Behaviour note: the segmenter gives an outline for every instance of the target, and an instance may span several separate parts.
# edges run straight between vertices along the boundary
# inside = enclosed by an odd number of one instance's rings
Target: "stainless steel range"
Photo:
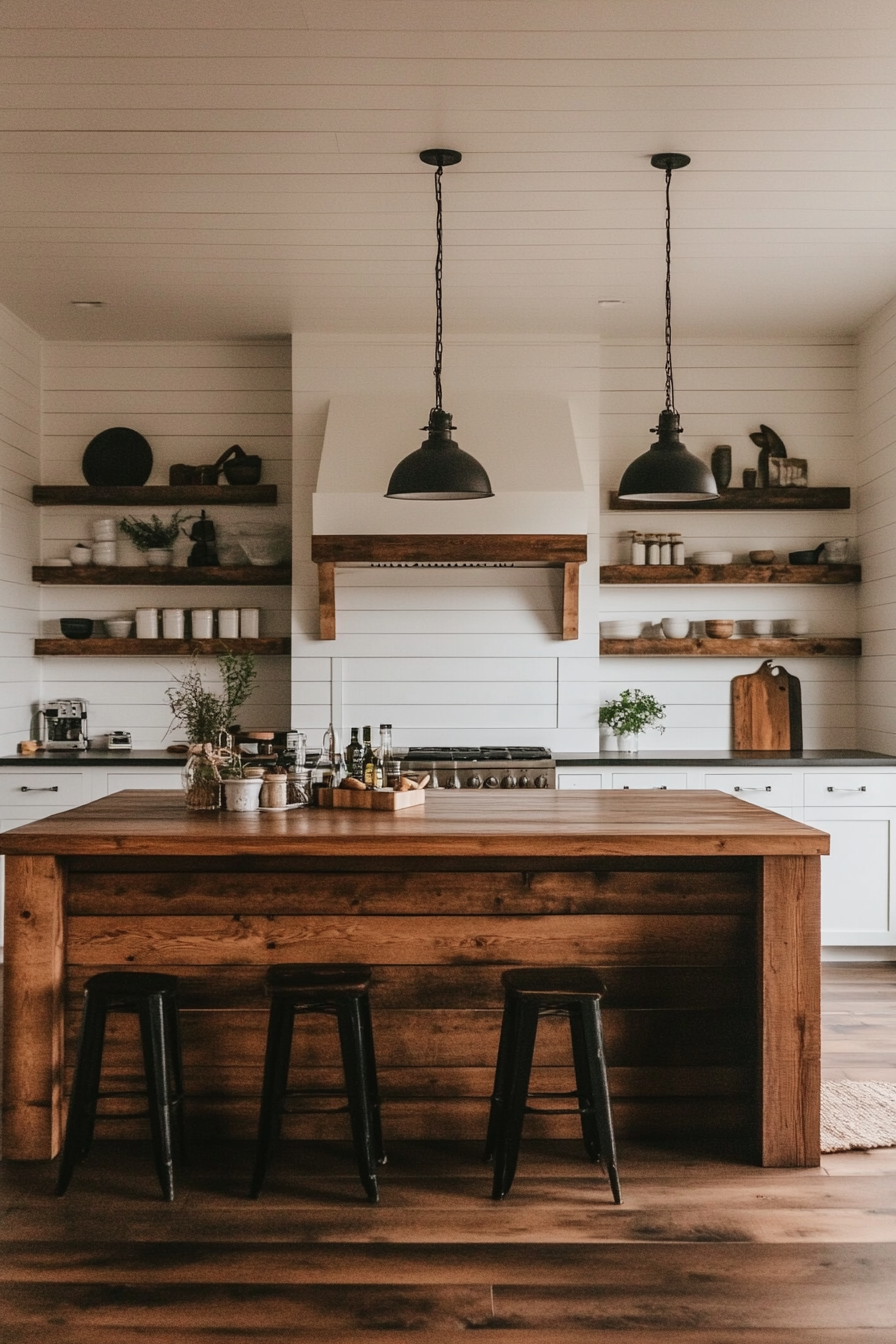
[[[549,750],[541,747],[413,747],[403,755],[402,767],[405,772],[431,773],[429,788],[513,789],[555,789],[555,763]]]

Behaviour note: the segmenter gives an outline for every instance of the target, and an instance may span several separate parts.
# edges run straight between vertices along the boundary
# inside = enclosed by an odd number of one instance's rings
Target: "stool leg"
[[[138,1010],[143,1050],[150,1127],[157,1173],[164,1197],[168,1201],[174,1201],[174,1181],[171,1118],[170,1069],[166,1039],[164,1007],[161,994],[152,994],[139,1004]]]
[[[383,1144],[380,1101],[375,1056],[374,1039],[369,997],[366,993],[358,999],[361,1022],[362,1037],[364,1042],[365,1061],[374,1153],[378,1165],[384,1165],[387,1161]]]
[[[515,1030],[514,1015],[516,998],[510,991],[505,991],[505,1001],[496,1063],[496,1067],[483,1160],[489,1163],[494,1156],[496,1141],[511,1073],[512,1057],[512,1045]]]
[[[337,1015],[349,1113],[356,1158],[360,1179],[370,1201],[377,1204],[379,1196],[375,1171],[376,1161],[373,1130],[373,1120],[369,1103],[370,1093],[360,1002],[358,997],[352,996],[338,1002]]]
[[[166,996],[162,999],[174,1096],[171,1105],[175,1112],[177,1147],[179,1159],[184,1163],[188,1161],[185,1132],[184,1101],[184,1085],[179,1010],[176,998]]]
[[[86,1157],[92,1142],[101,1073],[106,1019],[106,1006],[98,997],[88,992],[85,998],[72,1091],[70,1096],[65,1135],[55,1193],[58,1197],[65,1193],[76,1165]]]
[[[588,1050],[582,1020],[583,1005],[579,1002],[570,1005],[568,1013],[576,1082],[576,1087],[584,1145],[591,1162],[598,1162],[601,1156],[600,1137],[595,1113],[597,1102],[593,1089],[593,1082],[588,1060]]]
[[[270,1010],[255,1161],[250,1188],[250,1197],[256,1200],[261,1190],[272,1151],[280,1131],[283,1099],[287,1089],[294,1023],[294,1008],[274,997]]]
[[[595,1000],[583,1000],[581,1004],[581,1021],[591,1079],[591,1091],[594,1099],[595,1117],[600,1138],[600,1148],[615,1203],[622,1204],[618,1172],[608,1084],[603,1045],[599,1003]]]
[[[500,1110],[500,1121],[496,1138],[492,1199],[502,1199],[510,1190],[515,1174],[526,1106],[538,1021],[538,1005],[523,1000],[515,1007],[513,1038],[511,1044],[510,1080]]]

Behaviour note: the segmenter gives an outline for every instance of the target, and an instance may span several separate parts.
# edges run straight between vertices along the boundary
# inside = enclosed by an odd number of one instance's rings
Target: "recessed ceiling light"
[[[602,298],[597,301],[599,307],[623,306],[625,302],[624,300],[617,298]]]
[[[73,307],[84,309],[99,309],[105,306],[104,301],[96,300],[71,300],[70,303]]]

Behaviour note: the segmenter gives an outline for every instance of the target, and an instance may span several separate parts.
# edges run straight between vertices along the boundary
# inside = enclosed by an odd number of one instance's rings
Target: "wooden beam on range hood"
[[[587,536],[583,534],[434,534],[321,535],[312,536],[312,560],[319,568],[320,639],[329,640],[336,638],[335,567],[340,564],[534,563],[563,570],[562,635],[563,640],[576,640],[578,634],[579,565],[587,560]]]

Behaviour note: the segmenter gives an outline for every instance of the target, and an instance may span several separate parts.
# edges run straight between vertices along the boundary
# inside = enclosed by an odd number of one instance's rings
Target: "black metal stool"
[[[385,1162],[368,991],[372,974],[370,966],[355,964],[281,964],[270,967],[266,979],[266,991],[271,1001],[256,1155],[249,1196],[257,1198],[263,1184],[268,1163],[280,1131],[282,1114],[348,1112],[360,1178],[370,1202],[378,1202],[376,1166]],[[287,1089],[295,1017],[299,1013],[321,1013],[337,1017],[345,1082],[345,1089]],[[287,1097],[345,1097],[346,1104],[339,1107],[286,1107]]]
[[[505,1003],[485,1150],[485,1161],[494,1160],[493,1199],[502,1199],[509,1191],[515,1175],[525,1112],[579,1113],[586,1152],[593,1162],[603,1161],[616,1204],[622,1203],[618,1174],[603,1045],[599,1001],[606,989],[597,970],[585,967],[544,967],[509,970],[502,975]],[[572,1093],[529,1093],[529,1083],[539,1017],[560,1014],[569,1018],[576,1086]],[[534,1107],[527,1104],[529,1096],[544,1098],[577,1097],[578,1105],[573,1108]]]
[[[156,1170],[165,1199],[174,1200],[173,1138],[181,1158],[185,1156],[183,1120],[183,1078],[177,998],[177,976],[136,972],[107,972],[92,976],[85,984],[85,1003],[56,1194],[64,1195],[76,1165],[89,1154],[96,1120],[149,1115]],[[144,1095],[131,1092],[100,1092],[100,1086],[106,1019],[110,1012],[137,1013],[139,1020],[146,1083],[147,1111],[97,1115],[98,1102],[102,1097]]]

